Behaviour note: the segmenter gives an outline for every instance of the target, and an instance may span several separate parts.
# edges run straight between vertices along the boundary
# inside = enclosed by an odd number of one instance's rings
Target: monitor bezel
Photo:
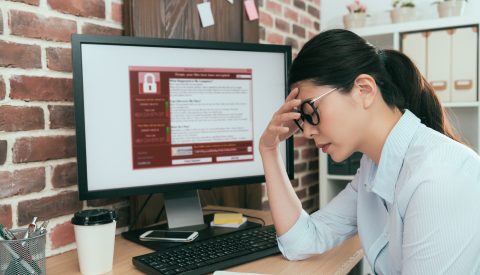
[[[85,130],[83,84],[82,61],[82,44],[118,45],[124,46],[168,47],[183,48],[240,51],[273,52],[284,54],[285,74],[285,98],[288,94],[288,70],[291,64],[291,47],[286,45],[275,45],[210,41],[188,40],[120,36],[101,36],[93,35],[73,34],[71,39],[73,79],[76,132],[77,166],[77,181],[80,200],[119,197],[165,192],[170,192],[197,189],[207,189],[218,187],[237,185],[253,184],[265,182],[265,175],[258,175],[254,176],[191,182],[164,184],[102,190],[88,190],[87,169],[86,140]],[[294,176],[294,160],[293,137],[286,140],[286,157],[285,164],[287,175],[291,181]]]

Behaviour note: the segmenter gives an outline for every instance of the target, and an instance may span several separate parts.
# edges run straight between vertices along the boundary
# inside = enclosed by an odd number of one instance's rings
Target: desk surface
[[[229,271],[266,273],[273,274],[346,274],[362,259],[363,253],[358,236],[355,236],[337,247],[325,253],[315,256],[303,261],[289,261],[285,259],[280,255],[272,256],[266,258],[227,269]],[[144,274],[133,266],[131,257],[152,252],[152,250],[124,239],[120,236],[116,236],[113,266],[113,271],[107,274]],[[47,274],[80,274],[76,250],[47,258]],[[247,215],[262,218],[268,224],[272,224],[271,214],[266,211],[251,210],[223,207],[207,206],[204,213],[211,213],[211,210],[233,210],[243,213]]]

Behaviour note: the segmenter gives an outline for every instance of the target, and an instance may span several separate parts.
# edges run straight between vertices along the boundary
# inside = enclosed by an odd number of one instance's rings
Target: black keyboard
[[[133,264],[140,270],[148,274],[160,274],[164,275],[179,274],[205,274],[262,258],[279,253],[274,226],[270,225],[214,237],[210,239],[195,242],[139,256],[133,257]]]

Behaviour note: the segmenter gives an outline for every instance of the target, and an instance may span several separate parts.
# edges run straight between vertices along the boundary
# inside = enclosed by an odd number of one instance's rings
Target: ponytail
[[[445,111],[438,98],[433,88],[425,78],[421,74],[412,61],[404,54],[395,50],[386,50],[378,52],[381,65],[385,70],[387,74],[387,80],[379,84],[382,91],[382,96],[387,104],[396,106],[402,109],[408,109],[421,119],[422,123],[431,128],[455,140],[460,142],[460,138],[455,134],[454,130],[449,121]],[[383,93],[384,89],[387,93]]]
[[[354,80],[361,74],[368,74],[372,76],[380,88],[383,99],[390,107],[396,107],[401,110],[408,109],[421,119],[423,124],[455,140],[460,141],[449,122],[444,109],[431,86],[421,74],[411,60],[403,53],[393,50],[379,50],[354,33],[347,30],[334,29],[322,32],[307,42],[300,51],[290,67],[289,80],[290,87],[299,81],[308,80],[317,85],[329,85],[339,88],[340,91],[347,92],[351,90],[354,84]]]

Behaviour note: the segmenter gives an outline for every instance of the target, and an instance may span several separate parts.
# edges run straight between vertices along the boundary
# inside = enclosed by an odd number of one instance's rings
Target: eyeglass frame
[[[303,132],[303,128],[300,124],[299,120],[305,121],[314,126],[318,125],[320,122],[320,116],[317,110],[317,108],[314,104],[315,102],[329,94],[337,90],[337,88],[333,88],[325,93],[310,100],[309,100],[302,102],[299,109],[294,110],[295,112],[300,113],[300,117],[299,119],[295,119],[294,121],[298,128]],[[303,110],[304,110],[304,105],[307,104],[313,109],[313,113],[311,114],[305,114]],[[314,114],[317,118],[317,123],[314,123],[313,118]]]

